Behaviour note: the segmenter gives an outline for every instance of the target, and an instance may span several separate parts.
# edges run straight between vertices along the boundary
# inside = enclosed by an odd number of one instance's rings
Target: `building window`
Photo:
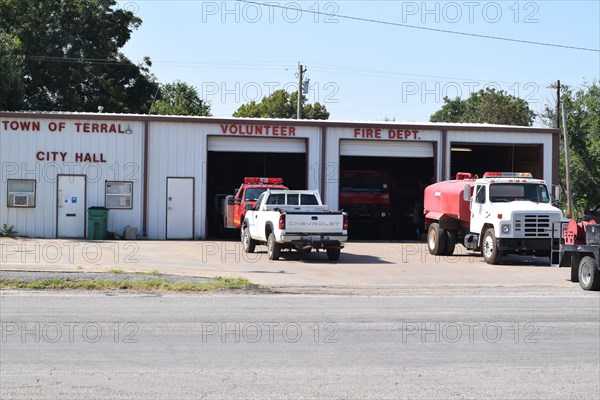
[[[35,194],[36,188],[36,182],[32,179],[7,179],[8,187],[8,207],[23,208],[34,208],[36,198]]]
[[[132,209],[132,193],[133,182],[128,182],[106,181],[105,196],[105,207],[111,209]]]

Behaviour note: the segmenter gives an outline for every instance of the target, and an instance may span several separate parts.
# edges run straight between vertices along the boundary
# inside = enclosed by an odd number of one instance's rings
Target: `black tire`
[[[429,227],[427,237],[427,246],[430,254],[435,255],[442,255],[445,253],[446,245],[446,235],[445,230],[439,228],[439,223],[432,223]]]
[[[267,250],[269,259],[274,261],[279,259],[281,251],[281,246],[278,242],[277,244],[275,237],[273,233],[270,233],[268,238],[267,245]]]
[[[450,256],[454,253],[457,240],[457,232],[454,230],[446,230],[446,244],[444,254],[448,256]]]
[[[336,261],[339,260],[341,251],[341,249],[337,248],[330,248],[326,250],[328,260],[332,261]]]
[[[592,257],[586,255],[581,261],[579,265],[579,282],[581,287],[585,290],[596,291],[600,290],[600,273],[598,270],[598,265],[596,260]]]
[[[243,247],[244,252],[249,253],[253,253],[255,249],[256,245],[256,241],[253,239],[251,237],[247,226],[244,226],[241,232],[241,240]]]
[[[579,266],[581,259],[581,257],[576,254],[571,254],[571,282],[575,283],[579,282]]]
[[[493,227],[486,230],[486,231],[483,237],[481,247],[481,252],[484,259],[488,264],[494,265],[499,263],[504,253],[498,249],[494,231]]]

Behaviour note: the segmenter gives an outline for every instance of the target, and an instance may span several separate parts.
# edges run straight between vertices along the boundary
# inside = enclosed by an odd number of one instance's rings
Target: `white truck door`
[[[258,199],[254,207],[254,212],[247,211],[245,219],[248,225],[251,237],[257,240],[265,240],[262,238],[258,228],[259,224],[258,220],[260,212],[257,212],[260,208],[263,202],[264,194],[261,194]]]
[[[490,205],[487,199],[487,186],[478,184],[475,188],[473,196],[471,200],[471,216],[470,229],[472,233],[481,233],[481,230],[485,222],[488,218],[490,214],[490,210],[489,209]]]

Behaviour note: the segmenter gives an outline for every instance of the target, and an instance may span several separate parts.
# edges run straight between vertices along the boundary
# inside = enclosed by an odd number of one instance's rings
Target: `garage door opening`
[[[434,162],[433,157],[424,158],[348,156],[340,156],[340,207],[349,212],[349,238],[360,240],[378,239],[383,240],[419,240],[423,229],[423,189],[434,180]]]
[[[238,232],[231,230],[223,231],[222,220],[220,216],[220,204],[226,195],[233,194],[234,190],[238,188],[243,181],[244,177],[283,177],[284,184],[291,189],[306,189],[307,169],[306,153],[277,153],[255,152],[232,152],[208,151],[207,177],[207,226],[209,238],[229,238],[233,239],[238,237]]]
[[[486,171],[526,172],[530,172],[535,178],[543,178],[543,145],[482,144],[458,143],[453,142],[451,145],[451,159],[450,178],[453,180],[457,172],[469,172],[477,175],[481,177]]]

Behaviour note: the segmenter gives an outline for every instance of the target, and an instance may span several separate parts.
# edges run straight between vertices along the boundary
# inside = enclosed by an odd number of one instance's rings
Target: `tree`
[[[22,81],[24,73],[24,58],[22,54],[20,42],[17,38],[12,37],[5,33],[0,32],[0,110],[19,110],[22,106],[22,100],[24,96],[24,89]]]
[[[160,86],[157,98],[151,109],[151,114],[168,115],[211,116],[210,104],[200,99],[196,88],[180,81],[176,81],[173,83],[161,84]]]
[[[280,89],[275,91],[269,96],[265,97],[258,103],[254,100],[241,106],[233,114],[234,117],[258,118],[282,118],[291,119],[296,118],[298,91],[291,94],[284,90]],[[330,114],[325,107],[318,102],[311,104],[306,104],[306,97],[302,95],[302,119],[315,119],[324,120],[329,118]]]
[[[147,57],[142,64],[135,65],[119,51],[130,38],[133,29],[138,28],[142,21],[131,12],[116,8],[116,0],[0,0],[0,31],[19,40],[21,54],[25,55],[23,80],[24,92],[21,103],[24,109],[47,111],[59,110],[72,111],[97,111],[99,105],[109,112],[148,112],[157,84],[149,73],[150,61]]]
[[[576,91],[567,88],[560,97],[565,107],[569,141],[569,153],[571,184],[571,189],[575,214],[581,216],[585,207],[592,207],[600,203],[600,86],[596,80],[592,84],[584,83],[582,87]],[[554,105],[547,105],[540,119],[548,126],[556,128],[556,113]],[[561,134],[560,170],[561,182],[566,182],[565,175],[564,146],[563,135]],[[563,206],[566,201],[563,197]]]
[[[465,100],[458,98],[452,100],[444,96],[445,105],[430,117],[430,122],[471,123],[483,123],[509,125],[531,126],[536,115],[529,107],[526,101],[508,94],[501,90],[497,91],[493,88],[487,88],[471,94],[469,98]]]

